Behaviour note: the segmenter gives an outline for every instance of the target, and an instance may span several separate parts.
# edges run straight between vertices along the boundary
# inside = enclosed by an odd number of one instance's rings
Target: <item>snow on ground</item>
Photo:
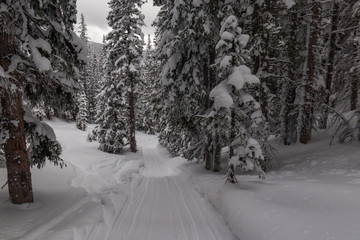
[[[158,146],[156,137],[138,133],[137,137],[140,151],[136,153],[125,152],[121,155],[108,154],[97,150],[98,143],[86,143],[87,133],[77,130],[74,125],[60,121],[53,121],[48,123],[54,128],[58,138],[63,147],[63,157],[69,167],[62,169],[49,165],[42,169],[32,171],[35,203],[18,206],[13,205],[9,202],[6,188],[0,192],[0,240],[16,239],[35,240],[83,240],[101,240],[105,239],[110,240],[173,240],[177,239],[192,240],[200,240],[237,239],[231,232],[222,218],[218,216],[213,207],[194,187],[183,173],[176,168],[185,162],[179,158],[169,158],[165,150]],[[6,182],[6,169],[0,169],[0,182]]]
[[[277,166],[274,171],[267,173],[267,180],[259,180],[252,176],[246,176],[238,177],[239,183],[235,185],[229,184],[224,184],[224,177],[205,171],[202,166],[195,167],[190,163],[184,165],[182,169],[187,172],[197,187],[224,217],[235,234],[244,240],[358,240],[360,235],[360,147],[359,143],[329,146],[329,137],[319,137],[314,139],[312,143],[305,145],[284,146],[276,145],[278,152]]]
[[[57,120],[48,123],[55,128],[57,136],[63,147],[63,157],[69,166],[61,169],[50,164],[40,170],[33,169],[33,182],[35,198],[35,204],[13,205],[9,202],[6,188],[0,191],[0,240],[24,239],[29,240],[114,240],[233,240],[360,240],[360,143],[328,146],[329,137],[316,137],[309,145],[277,146],[278,151],[276,169],[269,173],[266,180],[260,180],[253,176],[240,176],[238,184],[225,183],[225,176],[204,170],[203,165],[185,161],[181,158],[170,158],[164,149],[157,144],[157,137],[137,133],[139,152],[134,154],[129,152],[119,155],[108,154],[97,150],[98,144],[86,142],[87,133],[77,130],[73,124]],[[0,183],[6,182],[6,170],[0,167]]]

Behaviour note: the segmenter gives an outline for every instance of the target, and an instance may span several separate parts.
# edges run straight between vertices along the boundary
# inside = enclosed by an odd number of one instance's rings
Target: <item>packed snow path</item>
[[[220,215],[216,213],[213,207],[195,188],[186,175],[177,167],[185,162],[182,158],[169,158],[167,152],[157,144],[157,137],[137,133],[139,152],[135,153],[126,152],[121,155],[103,153],[97,150],[98,143],[90,143],[86,142],[87,133],[79,131],[71,124],[58,121],[48,123],[55,129],[58,139],[63,147],[63,157],[69,166],[65,169],[49,166],[39,172],[35,171],[34,178],[35,199],[42,204],[35,203],[29,207],[29,211],[34,211],[26,221],[18,223],[21,228],[14,232],[9,228],[0,234],[0,239],[47,240],[164,240],[230,240],[237,239],[231,232]],[[53,184],[45,193],[50,196],[54,195],[51,201],[36,191],[40,188],[49,188],[48,184]],[[56,187],[62,188],[59,195]],[[38,186],[39,181],[44,185]],[[50,179],[54,181],[49,183]]]
[[[174,239],[193,240],[200,240],[205,239],[209,240],[230,239],[235,239],[230,232],[218,218],[219,218],[211,207],[185,178],[174,171],[171,161],[160,153],[158,147],[148,147],[142,146],[144,162],[144,167],[140,174],[131,182],[131,193],[126,202],[124,208],[118,210],[111,227],[106,230],[105,239],[111,240],[120,239],[143,240],[147,239],[152,240],[170,240]],[[92,239],[97,239],[101,235],[101,231],[94,235]]]

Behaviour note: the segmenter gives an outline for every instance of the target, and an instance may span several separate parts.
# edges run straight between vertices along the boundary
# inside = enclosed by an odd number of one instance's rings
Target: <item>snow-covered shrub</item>
[[[56,140],[56,136],[54,130],[47,124],[38,120],[38,119],[33,116],[29,108],[25,106],[25,118],[26,137],[28,145],[28,152],[31,166],[36,166],[37,168],[41,168],[45,165],[46,159],[61,167],[66,166],[65,162],[60,157],[62,150],[60,143]]]

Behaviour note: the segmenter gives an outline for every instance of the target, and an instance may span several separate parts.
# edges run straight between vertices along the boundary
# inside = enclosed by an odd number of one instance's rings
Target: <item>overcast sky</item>
[[[85,23],[86,21],[88,31],[88,35],[91,41],[102,43],[103,35],[109,32],[110,28],[108,27],[106,18],[109,10],[107,2],[110,0],[77,0],[78,19],[79,19],[82,12],[85,18]],[[149,0],[143,7],[143,13],[145,16],[145,21],[146,27],[142,28],[145,35],[145,39],[147,39],[147,35],[150,34],[153,36],[154,30],[151,25],[157,14],[160,8],[156,7],[153,7],[153,0]],[[80,21],[78,20],[78,24]]]

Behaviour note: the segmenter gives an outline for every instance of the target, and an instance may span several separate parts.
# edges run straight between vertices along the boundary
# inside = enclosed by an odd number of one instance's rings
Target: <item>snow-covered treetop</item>
[[[26,64],[30,64],[39,72],[48,75],[59,84],[64,86],[71,87],[76,85],[73,77],[77,78],[77,68],[71,63],[79,64],[87,59],[87,49],[83,43],[73,31],[73,25],[76,21],[76,0],[66,0],[54,2],[49,0],[27,0],[7,0],[2,2],[0,7],[2,14],[8,14],[14,20],[14,24],[10,27],[13,32],[20,42],[23,51],[18,53],[22,58],[27,60]],[[15,64],[16,69],[19,64]]]
[[[255,75],[251,74],[251,70],[247,66],[243,65],[245,62],[243,58],[244,50],[249,40],[249,36],[245,34],[242,34],[242,30],[239,26],[238,20],[236,16],[230,14],[223,22],[220,31],[220,39],[216,46],[216,48],[218,55],[216,62],[219,68],[219,76],[222,82],[215,87],[210,93],[210,98],[214,99],[214,108],[216,109],[233,107],[234,101],[233,96],[233,88],[237,91],[242,90],[244,87],[256,84],[260,84],[260,80]],[[245,103],[254,100],[249,94],[242,94],[241,101]]]

